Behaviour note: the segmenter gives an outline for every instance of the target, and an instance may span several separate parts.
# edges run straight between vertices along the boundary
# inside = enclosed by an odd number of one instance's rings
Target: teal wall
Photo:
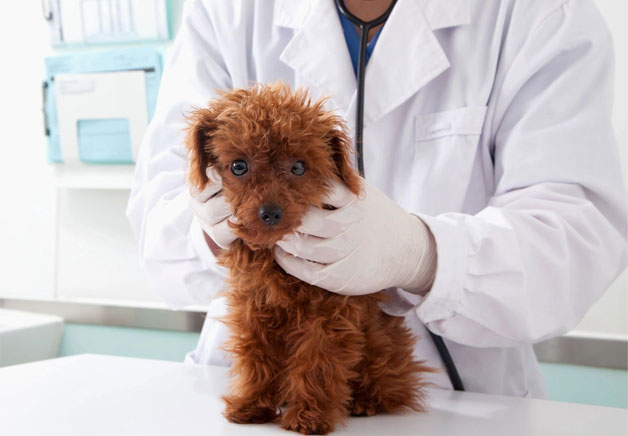
[[[69,324],[65,323],[64,329],[59,351],[59,356],[64,356],[87,353],[123,356],[172,361],[183,361],[185,354],[194,348],[198,340],[199,334],[194,333],[160,330],[79,324]]]
[[[628,371],[624,370],[578,366],[572,365],[541,363],[542,369],[550,395],[552,400],[616,407],[628,408]]]
[[[177,332],[173,331],[78,324],[65,324],[59,355],[64,356],[86,353],[92,353],[173,361],[182,361],[186,353],[194,348],[199,337],[198,333]],[[542,368],[552,400],[616,407],[628,408],[628,371],[544,363]]]

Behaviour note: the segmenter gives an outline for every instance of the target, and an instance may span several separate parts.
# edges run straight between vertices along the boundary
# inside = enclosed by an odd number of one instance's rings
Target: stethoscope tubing
[[[387,10],[381,15],[373,20],[366,22],[353,15],[347,8],[344,0],[336,0],[337,7],[343,15],[360,29],[360,44],[358,58],[357,85],[357,96],[355,141],[356,151],[357,167],[361,176],[364,177],[365,173],[363,157],[363,139],[365,90],[366,56],[369,30],[385,22],[390,15],[395,5],[397,0],[392,0],[391,4]],[[444,341],[440,336],[435,334],[428,330],[428,331],[446,369],[454,390],[460,391],[464,391],[464,386],[458,372],[452,357]]]
[[[397,0],[392,0],[391,4],[387,10],[381,15],[373,20],[366,22],[360,19],[350,12],[347,8],[344,0],[337,0],[337,4],[340,11],[347,19],[360,28],[360,42],[358,58],[357,83],[356,133],[355,144],[356,150],[357,167],[360,175],[364,176],[363,147],[364,104],[366,64],[366,56],[368,41],[368,35],[371,29],[385,22],[390,15],[395,5]]]

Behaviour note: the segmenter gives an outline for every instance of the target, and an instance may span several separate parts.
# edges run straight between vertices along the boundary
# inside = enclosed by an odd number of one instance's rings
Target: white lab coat
[[[438,247],[438,267],[433,288],[425,299],[394,289],[386,312],[402,316],[420,338],[415,353],[437,368],[443,366],[424,326],[444,337],[467,390],[500,394],[543,397],[547,394],[531,344],[563,333],[574,327],[626,264],[626,204],[611,121],[613,52],[610,34],[591,0],[468,1],[464,0],[399,0],[380,36],[367,68],[364,143],[366,179],[430,226]],[[223,287],[223,272],[217,265],[190,210],[184,184],[185,152],[182,143],[185,111],[206,105],[218,89],[242,87],[252,83],[282,80],[294,86],[308,86],[314,96],[330,95],[329,108],[337,109],[352,127],[355,119],[356,81],[333,0],[301,1],[187,0],[181,28],[165,71],[156,112],[141,149],[127,214],[139,240],[141,262],[153,287],[173,308],[210,302],[210,315],[224,311],[224,300],[214,297]],[[226,333],[220,323],[208,318],[197,349],[189,356],[198,363],[220,363],[227,359],[219,349]],[[440,387],[452,388],[444,371],[431,380]]]

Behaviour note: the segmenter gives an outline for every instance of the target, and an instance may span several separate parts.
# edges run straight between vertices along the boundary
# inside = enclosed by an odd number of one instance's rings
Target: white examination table
[[[162,436],[188,435],[225,436],[297,435],[281,429],[277,424],[239,425],[228,423],[222,416],[223,405],[220,399],[228,383],[225,368],[193,366],[180,363],[96,355],[79,355],[4,368],[0,369],[0,436],[114,436],[139,435]],[[556,435],[623,436],[627,435],[628,411],[621,409],[467,393],[434,390],[430,392],[432,409],[429,413],[350,418],[346,425],[338,428],[333,435],[422,436],[474,436]]]

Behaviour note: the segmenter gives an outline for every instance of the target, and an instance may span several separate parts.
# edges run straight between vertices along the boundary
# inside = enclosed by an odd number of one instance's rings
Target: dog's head
[[[196,110],[190,115],[186,143],[189,153],[189,182],[200,190],[209,182],[206,171],[211,166],[222,176],[223,188],[222,194],[230,205],[237,224],[232,225],[237,236],[253,247],[270,247],[287,233],[293,231],[300,225],[302,216],[309,206],[323,207],[326,195],[330,190],[333,181],[341,181],[353,192],[358,194],[361,180],[351,165],[351,143],[345,132],[343,122],[339,117],[324,109],[324,99],[312,103],[304,90],[292,92],[286,84],[264,85],[227,92],[211,102],[208,108]]]

